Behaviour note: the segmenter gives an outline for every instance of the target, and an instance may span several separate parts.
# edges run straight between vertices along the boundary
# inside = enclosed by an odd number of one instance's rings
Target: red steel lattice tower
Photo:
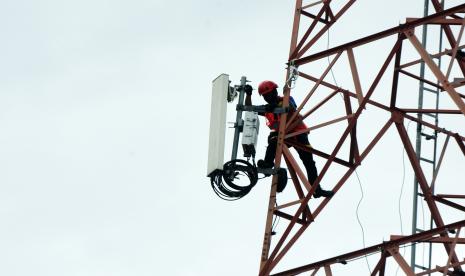
[[[465,225],[465,219],[445,224],[442,206],[465,212],[465,207],[455,201],[465,198],[465,189],[459,186],[448,194],[434,194],[434,187],[440,185],[436,177],[443,161],[447,157],[446,148],[450,143],[456,143],[461,154],[465,157],[465,136],[458,129],[445,129],[421,119],[418,114],[448,115],[458,118],[462,127],[465,113],[465,94],[459,90],[465,83],[465,55],[462,51],[465,45],[460,45],[465,25],[465,3],[445,10],[438,0],[430,0],[436,12],[423,18],[408,18],[404,24],[319,52],[312,52],[314,46],[333,25],[342,17],[357,0],[324,0],[309,4],[296,0],[295,12],[290,46],[289,63],[286,80],[290,79],[293,68],[297,67],[299,76],[311,83],[301,103],[297,108],[302,117],[281,115],[275,163],[276,168],[286,164],[297,196],[293,201],[277,206],[276,200],[277,176],[272,181],[262,251],[259,275],[295,275],[306,272],[315,275],[320,270],[326,275],[332,275],[332,265],[375,253],[379,253],[379,260],[370,275],[384,275],[387,258],[392,257],[406,275],[426,275],[436,272],[452,275],[464,275],[461,266],[465,261],[460,259],[455,248],[465,243],[465,239],[460,237],[460,231]],[[328,171],[335,166],[343,167],[345,172],[341,178],[335,182],[332,189],[336,194],[391,128],[396,130],[417,180],[423,197],[435,225],[434,229],[407,236],[393,236],[389,241],[321,261],[278,272],[275,268],[302,236],[324,211],[325,207],[338,197],[326,198],[311,209],[309,203],[316,188],[328,175]],[[431,181],[427,178],[414,149],[404,122],[408,119],[446,138]],[[399,104],[398,99],[406,93],[401,86],[404,78],[420,81],[438,90],[451,100],[453,109],[407,107]],[[426,242],[442,244],[447,257],[441,264],[416,274],[399,252],[401,246]],[[394,42],[385,53],[378,53],[385,58],[382,66],[376,70],[374,78],[369,81],[369,88],[363,91],[354,49],[375,43],[386,38],[393,38]],[[303,146],[291,138],[302,133],[331,126],[343,122],[348,123],[341,130],[336,143],[329,152]],[[328,104],[338,94],[342,95],[343,103],[340,108],[346,114],[298,132],[291,132],[294,126]],[[315,183],[309,183],[304,172],[289,149],[291,147],[306,150],[326,160]],[[423,47],[415,32],[425,25],[441,26],[441,30],[447,39],[449,48],[437,53],[431,53]],[[360,120],[369,108],[385,112],[389,118],[379,130],[364,129]],[[353,92],[325,79],[336,64],[340,65],[353,80]],[[278,216],[288,221],[285,231],[272,237],[277,240],[271,243],[273,216]],[[306,71],[307,65],[323,59],[330,60],[321,74]],[[360,132],[369,132],[373,137],[363,149],[358,140]],[[323,89],[330,92],[319,102],[310,106],[310,98]],[[423,62],[430,73],[424,77],[410,70]],[[382,78],[389,78],[391,83],[388,93],[381,91],[379,84]],[[401,53],[408,50],[415,53],[418,59],[406,62]],[[283,106],[288,107],[290,94],[295,92],[286,86],[284,90]],[[446,69],[441,69],[433,60],[442,56],[446,61]],[[374,100],[372,96],[376,92],[386,94],[385,100]],[[453,65],[458,68],[459,78],[451,79]],[[295,212],[289,213],[287,207],[298,207]],[[348,147],[346,157],[342,157],[343,147]],[[343,56],[347,57],[347,62],[341,62]]]

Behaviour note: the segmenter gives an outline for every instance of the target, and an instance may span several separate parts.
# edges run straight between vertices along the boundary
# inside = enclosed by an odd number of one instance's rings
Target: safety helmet
[[[258,91],[261,96],[262,94],[262,96],[269,93],[275,89],[278,88],[278,85],[272,81],[267,80],[262,82],[261,82],[258,87]]]

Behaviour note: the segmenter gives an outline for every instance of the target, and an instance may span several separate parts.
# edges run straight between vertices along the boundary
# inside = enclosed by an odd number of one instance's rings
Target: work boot
[[[464,51],[460,49],[460,50],[457,51],[456,55],[461,58],[463,58],[461,59],[465,58],[465,52]]]
[[[274,164],[273,162],[267,161],[260,159],[259,161],[258,159],[257,166],[258,168],[265,169],[273,168]]]
[[[280,168],[277,173],[278,177],[277,190],[278,193],[281,193],[285,188],[287,184],[288,179],[287,176],[287,172],[284,168]]]
[[[318,187],[314,193],[313,196],[316,198],[323,197],[328,198],[333,196],[334,194],[334,192],[329,190],[324,190],[320,187]]]

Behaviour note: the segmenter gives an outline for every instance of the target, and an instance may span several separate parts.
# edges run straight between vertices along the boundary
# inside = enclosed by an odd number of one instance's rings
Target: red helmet
[[[261,82],[258,87],[258,91],[261,96],[262,94],[262,96],[269,93],[275,89],[278,88],[278,85],[272,81],[267,80],[262,82]]]

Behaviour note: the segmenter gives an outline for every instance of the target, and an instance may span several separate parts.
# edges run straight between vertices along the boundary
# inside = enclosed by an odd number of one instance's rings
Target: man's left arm
[[[248,85],[245,85],[244,89],[245,95],[246,93],[245,101],[245,105],[247,106],[251,106],[252,104],[251,95],[253,90],[252,86]]]

